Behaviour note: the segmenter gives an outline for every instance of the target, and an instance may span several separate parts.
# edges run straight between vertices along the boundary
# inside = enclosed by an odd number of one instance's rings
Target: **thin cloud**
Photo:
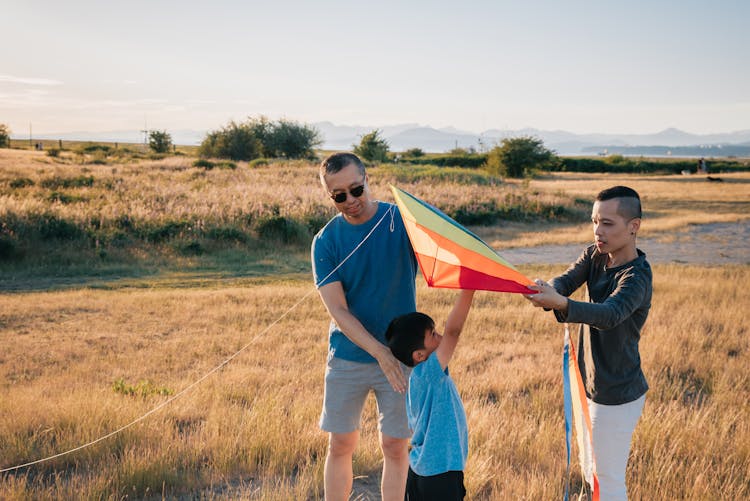
[[[9,75],[0,75],[0,82],[33,85],[50,86],[54,86],[61,85],[64,83],[62,81],[50,79],[27,77],[20,77]]]

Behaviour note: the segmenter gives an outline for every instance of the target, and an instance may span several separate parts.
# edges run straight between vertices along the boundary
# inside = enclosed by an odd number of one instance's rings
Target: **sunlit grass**
[[[118,378],[133,384],[142,380],[178,392],[249,343],[249,347],[221,370],[165,408],[118,435],[82,451],[0,477],[0,497],[9,499],[137,496],[203,492],[206,498],[221,499],[224,494],[255,499],[319,499],[326,437],[317,427],[325,359],[327,317],[309,280],[258,281],[247,279],[234,285],[178,288],[156,283],[149,289],[77,290],[0,296],[3,353],[0,365],[0,467],[7,467],[59,453],[101,436],[142,416],[169,396],[156,394],[127,395],[112,388]],[[656,265],[654,304],[642,341],[644,368],[651,387],[642,420],[636,431],[629,481],[632,499],[710,499],[717,490],[725,500],[750,496],[750,427],[747,422],[750,381],[747,373],[750,323],[737,303],[750,270],[746,265],[723,268]],[[466,404],[472,445],[465,478],[471,499],[556,499],[562,491],[565,458],[560,375],[562,327],[547,313],[532,308],[519,296],[479,292],[451,371]],[[371,402],[355,462],[356,474],[376,480],[380,466],[373,407]],[[419,307],[443,323],[456,293],[426,288],[420,280]],[[546,277],[560,271],[549,267],[526,267],[526,275]],[[308,293],[301,304],[267,332],[268,327]]]
[[[311,284],[308,242],[266,243],[253,234],[246,241],[211,247],[204,241],[205,255],[185,253],[170,240],[150,246],[94,247],[90,258],[75,260],[85,249],[71,241],[47,241],[35,261],[1,261],[0,340],[0,469],[48,457],[94,440],[136,420],[177,394],[176,400],[116,435],[83,450],[0,476],[0,499],[103,499],[180,497],[207,499],[321,499],[326,437],[317,427],[321,404],[328,318]],[[653,307],[641,342],[643,363],[651,388],[635,438],[628,479],[631,499],[745,499],[750,497],[749,324],[744,284],[750,277],[749,266],[709,267],[656,264]],[[479,292],[451,370],[466,405],[470,431],[470,455],[465,474],[470,499],[559,499],[563,490],[565,451],[561,393],[561,325],[516,295]],[[184,156],[118,165],[82,165],[73,158],[50,158],[43,153],[0,150],[0,213],[29,214],[49,212],[93,226],[125,216],[152,223],[183,218],[198,224],[238,228],[238,218],[273,213],[327,218],[333,212],[319,185],[314,164],[280,163],[254,168],[200,170]],[[642,236],[677,241],[691,237],[683,231],[692,223],[747,219],[749,174],[722,175],[723,183],[708,183],[699,177],[556,174],[529,181],[479,182],[468,174],[397,180],[385,170],[371,170],[372,190],[379,199],[391,200],[388,184],[395,183],[445,211],[473,201],[510,201],[528,208],[563,207],[574,220],[501,221],[489,227],[471,226],[496,248],[554,243],[586,244],[592,238],[585,214],[596,191],[617,184],[631,185],[642,194],[646,212]],[[381,467],[373,402],[369,401],[354,465],[358,489],[377,489]],[[456,294],[452,291],[428,289],[419,280],[418,307],[443,323]],[[94,186],[54,188],[82,200],[53,200],[41,181],[94,176]],[[550,278],[563,267],[520,266],[529,277]],[[244,348],[233,360],[183,395],[178,393]],[[93,265],[91,259],[108,261],[108,274]],[[33,184],[11,188],[13,179],[31,179]],[[574,487],[582,483],[574,465]]]

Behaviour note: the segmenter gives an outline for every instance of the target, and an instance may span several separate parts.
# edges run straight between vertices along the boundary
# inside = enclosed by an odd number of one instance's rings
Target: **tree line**
[[[519,178],[530,176],[539,171],[618,172],[622,173],[669,172],[677,173],[694,170],[691,160],[679,160],[667,162],[639,158],[632,159],[617,155],[604,158],[570,158],[558,157],[555,152],[546,148],[541,139],[529,136],[506,138],[485,153],[457,148],[446,154],[427,154],[419,148],[412,148],[400,153],[391,152],[389,144],[380,131],[376,129],[360,137],[359,144],[352,144],[352,151],[367,162],[376,163],[396,162],[486,169],[489,174],[502,177]],[[302,159],[315,160],[317,156],[315,150],[324,142],[320,131],[313,126],[284,119],[273,121],[262,115],[258,117],[249,117],[243,122],[231,121],[221,128],[208,132],[198,148],[198,155],[204,158],[215,158],[243,161],[271,158]],[[175,147],[171,135],[166,131],[154,131],[148,134],[148,144],[151,151],[161,154],[169,153]],[[712,172],[731,170],[746,170],[748,166],[733,161],[711,160]],[[0,123],[0,147],[10,147],[10,128]]]

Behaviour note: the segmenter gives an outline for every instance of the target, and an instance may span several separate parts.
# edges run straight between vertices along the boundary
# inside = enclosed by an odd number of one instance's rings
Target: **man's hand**
[[[389,349],[385,346],[381,345],[382,347],[377,354],[374,355],[388,381],[396,392],[403,394],[406,390],[406,379],[402,369],[401,364],[393,355]]]

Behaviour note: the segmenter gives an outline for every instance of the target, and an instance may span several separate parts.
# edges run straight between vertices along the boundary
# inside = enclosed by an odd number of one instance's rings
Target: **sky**
[[[452,127],[467,131],[532,128],[587,133],[652,133],[671,127],[697,134],[750,130],[750,3],[746,0],[495,1],[333,1],[131,0],[127,2],[25,0],[4,2],[0,10],[0,120],[18,136],[27,135],[31,125],[36,133],[153,129],[172,131],[184,129],[208,130],[258,115],[307,123],[327,121],[340,125],[380,126],[413,123],[437,128]]]

